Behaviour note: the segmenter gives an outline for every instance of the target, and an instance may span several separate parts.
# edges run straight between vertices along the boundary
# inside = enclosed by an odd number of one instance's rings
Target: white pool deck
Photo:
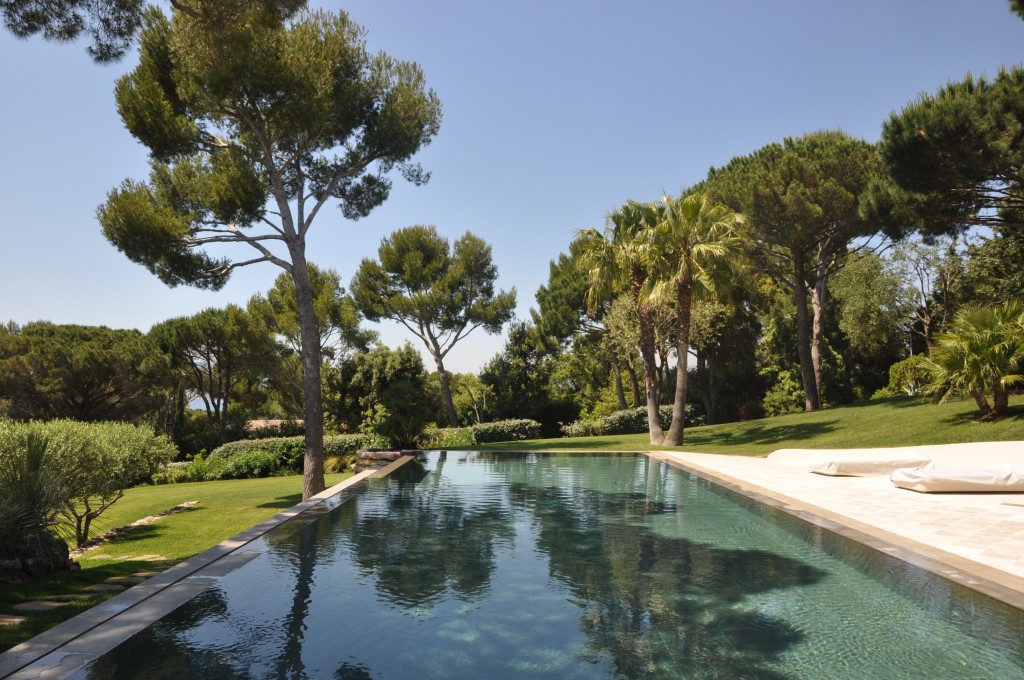
[[[1024,493],[926,494],[898,489],[885,477],[830,477],[811,473],[792,456],[781,456],[776,459],[679,452],[650,452],[649,456],[703,477],[928,570],[1024,610]],[[0,655],[0,678],[63,678],[170,611],[256,555],[256,540],[284,522],[308,516],[310,522],[333,495],[369,476],[382,476],[406,460],[381,470],[364,472],[316,497],[302,503],[130,589],[39,636]],[[1005,443],[1009,446],[1024,447],[1024,442]],[[959,461],[963,453],[948,451]]]
[[[651,456],[673,462],[684,468],[906,560],[1024,610],[1024,493],[920,493],[896,488],[887,477],[832,477],[809,472],[806,466],[783,460],[714,454],[658,452]],[[1003,460],[1001,451],[990,457]]]

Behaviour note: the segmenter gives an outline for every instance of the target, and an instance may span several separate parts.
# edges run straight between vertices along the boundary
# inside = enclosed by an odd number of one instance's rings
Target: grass
[[[260,479],[191,483],[129,489],[119,501],[98,519],[97,533],[129,524],[141,518],[162,513],[175,506],[188,501],[198,500],[199,504],[193,508],[134,529],[116,540],[93,549],[78,559],[82,569],[23,584],[16,584],[0,588],[0,613],[19,614],[12,607],[19,602],[47,599],[56,595],[77,594],[85,587],[115,576],[126,576],[136,572],[163,570],[216,544],[301,501],[302,477],[296,476]],[[11,626],[0,626],[0,652],[36,635],[108,598],[111,594],[101,594],[48,612],[28,614],[25,622]],[[326,475],[327,486],[338,483],[352,473]]]
[[[678,447],[650,446],[648,434],[618,435],[511,442],[474,447],[478,450],[513,451],[562,451],[575,450],[609,451],[683,450],[692,452],[763,456],[779,448],[851,448],[905,446],[986,441],[1024,440],[1024,395],[1011,398],[1009,416],[993,422],[981,422],[976,419],[977,409],[973,401],[958,401],[939,405],[921,399],[905,398],[888,399],[807,413],[800,413],[759,420],[689,428],[685,430],[683,445]]]

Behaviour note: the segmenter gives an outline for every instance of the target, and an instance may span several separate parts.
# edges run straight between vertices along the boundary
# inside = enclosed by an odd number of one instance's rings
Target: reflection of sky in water
[[[795,521],[773,522],[778,512],[733,499],[707,483],[640,456],[496,456],[450,452],[442,461],[434,453],[421,469],[371,483],[368,490],[292,536],[269,539],[270,549],[188,604],[94,664],[84,677],[367,678],[677,678],[858,678],[965,677],[1021,678],[1021,615],[909,567]]]

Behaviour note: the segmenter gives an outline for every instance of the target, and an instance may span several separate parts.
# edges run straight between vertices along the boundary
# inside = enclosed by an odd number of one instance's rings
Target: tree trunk
[[[972,387],[970,391],[972,396],[975,400],[981,414],[981,418],[988,418],[992,412],[992,409],[989,404],[985,395],[981,390],[976,387]]]
[[[664,439],[664,433],[661,426],[659,411],[659,391],[657,369],[655,358],[655,339],[654,322],[649,308],[639,301],[639,287],[634,283],[634,298],[636,302],[637,314],[639,319],[641,352],[644,372],[644,379],[648,417],[650,441],[651,445],[661,445]]]
[[[682,443],[685,425],[685,409],[687,398],[688,360],[692,304],[692,284],[688,276],[677,283],[677,354],[676,381],[671,424],[664,440],[664,445],[677,446]]]
[[[625,410],[627,407],[622,379],[621,370],[617,359],[613,357],[611,364],[614,376],[615,385],[618,402],[619,410]]]
[[[450,376],[444,367],[442,358],[438,355],[434,355],[434,359],[438,370],[444,408],[449,421],[450,427],[456,428],[460,426],[460,422],[456,410],[454,406],[450,383]]]
[[[307,499],[325,490],[323,440],[323,418],[321,376],[321,350],[319,340],[319,331],[315,317],[312,291],[302,246],[297,244],[289,243],[292,260],[291,274],[295,285],[297,305],[300,319],[304,398],[304,419],[305,439],[303,500]]]
[[[1006,415],[1009,407],[1008,404],[1009,391],[1005,388],[997,381],[993,389],[994,393],[993,398],[993,415],[996,417],[1001,417]]]
[[[626,364],[627,374],[629,375],[633,398],[634,407],[641,407],[644,403],[639,387],[639,381],[633,362],[634,361],[633,357],[626,357]]]
[[[792,282],[797,314],[797,336],[798,352],[802,382],[805,394],[805,411],[815,411],[820,409],[820,400],[816,383],[810,348],[810,321],[808,309],[807,291],[803,268],[803,254],[794,253],[793,263],[794,267],[794,278]]]
[[[825,316],[827,309],[827,275],[822,273],[819,265],[818,277],[811,291],[811,301],[813,312],[811,352],[811,359],[814,372],[815,384],[819,399],[824,394],[822,361],[823,351]]]

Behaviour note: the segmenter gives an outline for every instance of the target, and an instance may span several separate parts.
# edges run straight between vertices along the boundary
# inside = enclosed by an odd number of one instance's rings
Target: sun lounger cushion
[[[899,469],[893,472],[890,478],[893,484],[901,488],[922,492],[1005,492],[1024,493],[1024,463],[1011,463],[972,468],[946,469],[929,469],[913,468]]]
[[[807,466],[810,471],[820,474],[834,476],[887,476],[897,469],[923,467],[931,464],[931,459],[922,457],[902,456],[887,456],[881,451],[879,455],[842,458],[838,457],[826,459]]]

